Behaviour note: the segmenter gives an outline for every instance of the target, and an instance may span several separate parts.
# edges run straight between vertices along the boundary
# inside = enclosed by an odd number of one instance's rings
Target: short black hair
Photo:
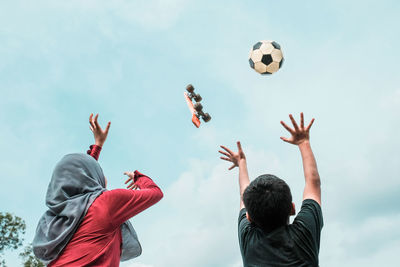
[[[292,195],[289,187],[285,181],[271,174],[265,174],[260,176],[250,183],[250,184],[245,190],[243,194],[243,201],[249,216],[252,222],[267,232],[269,232],[279,227],[287,224],[291,212],[292,204]]]

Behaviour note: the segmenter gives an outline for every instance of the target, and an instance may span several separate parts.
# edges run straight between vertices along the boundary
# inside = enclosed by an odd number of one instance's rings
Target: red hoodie
[[[127,220],[158,202],[164,196],[159,187],[147,176],[135,170],[135,183],[139,186],[140,190],[117,189],[103,192],[93,203],[70,241],[56,260],[52,261],[48,266],[52,267],[61,266],[119,266],[121,251],[122,240],[120,226]],[[97,160],[100,153],[101,147],[95,146],[91,146],[91,150],[87,152]]]

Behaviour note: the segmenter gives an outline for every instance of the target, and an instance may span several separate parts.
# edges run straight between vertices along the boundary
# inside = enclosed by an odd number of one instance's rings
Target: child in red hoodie
[[[88,152],[89,155],[81,154],[68,154],[56,165],[46,196],[46,203],[49,208],[39,221],[33,245],[35,255],[49,266],[118,266],[120,261],[131,259],[141,254],[141,247],[135,231],[128,220],[139,213],[158,202],[163,196],[162,191],[149,177],[137,171],[123,173],[129,177],[125,184],[129,183],[126,189],[106,190],[106,179],[97,161],[102,147],[107,137],[110,126],[110,121],[104,131],[97,122],[98,115],[91,114],[89,121],[95,139],[95,143]]]

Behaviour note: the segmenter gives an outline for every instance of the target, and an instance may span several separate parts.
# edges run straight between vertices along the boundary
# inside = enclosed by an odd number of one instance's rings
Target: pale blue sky
[[[14,1],[0,2],[0,151],[0,211],[9,211],[25,219],[27,224],[26,241],[32,239],[38,219],[45,210],[44,197],[53,168],[62,155],[72,152],[84,152],[93,141],[88,125],[88,114],[99,112],[101,123],[112,122],[109,138],[103,149],[100,162],[112,188],[122,187],[123,171],[138,169],[154,178],[164,191],[165,197],[160,203],[132,219],[143,245],[143,255],[122,266],[241,266],[236,227],[239,204],[236,171],[227,172],[229,165],[219,161],[217,151],[220,144],[234,146],[236,140],[241,140],[248,158],[251,178],[263,173],[274,173],[286,180],[291,187],[296,206],[300,208],[303,183],[300,156],[296,148],[280,141],[279,137],[287,134],[278,122],[287,119],[287,114],[304,111],[306,119],[316,118],[311,134],[323,185],[323,209],[325,224],[322,235],[320,258],[320,266],[395,266],[400,244],[400,212],[397,206],[400,189],[399,138],[400,90],[397,70],[400,59],[399,1],[187,1],[181,0],[119,1]],[[280,42],[286,60],[281,71],[271,76],[262,76],[250,69],[247,60],[249,50],[254,43],[265,39]],[[203,97],[204,107],[214,118],[199,129],[193,128],[183,95],[184,87],[191,82]],[[18,266],[20,261],[13,253],[6,253],[9,266]]]

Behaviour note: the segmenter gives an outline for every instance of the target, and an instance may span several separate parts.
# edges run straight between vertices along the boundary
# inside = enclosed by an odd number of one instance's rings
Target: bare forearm
[[[317,167],[316,161],[310,145],[309,141],[305,141],[298,145],[301,153],[303,163],[303,167],[305,179],[304,199],[309,198],[315,199],[320,204],[321,193],[320,188],[321,181],[320,183],[320,178]]]
[[[304,141],[303,143],[299,144],[299,148],[301,153],[303,164],[304,173],[306,182],[310,182],[314,183],[319,181],[320,180],[317,167],[316,161],[311,148],[309,141]]]
[[[241,159],[239,162],[239,180],[240,198],[240,209],[244,208],[243,198],[243,194],[245,190],[250,183],[249,178],[246,159]]]

